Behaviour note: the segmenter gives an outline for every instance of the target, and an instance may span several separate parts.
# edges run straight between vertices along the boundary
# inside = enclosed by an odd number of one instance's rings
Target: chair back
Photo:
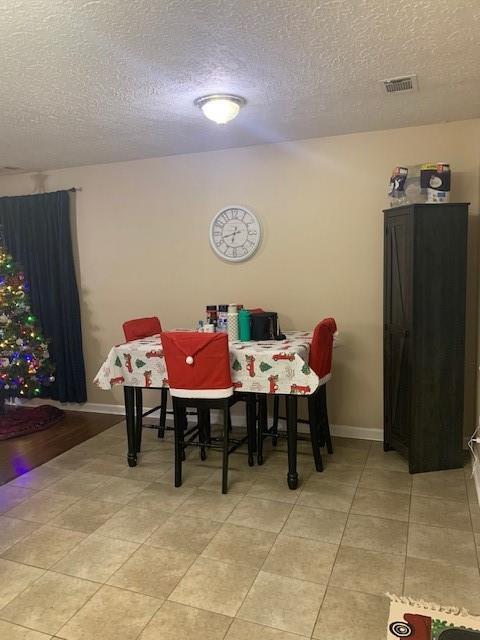
[[[152,336],[161,333],[162,329],[160,321],[158,317],[147,317],[143,318],[133,319],[123,323],[123,329],[125,336],[125,340],[128,342]]]
[[[166,366],[170,392],[173,397],[192,398],[225,398],[233,395],[233,385],[231,377],[230,363],[227,334],[223,333],[214,334],[193,332],[163,332],[162,337],[162,343]]]
[[[331,378],[333,344],[334,336],[337,330],[337,326],[334,318],[326,318],[316,325],[314,330],[309,359],[309,366],[313,369],[320,379],[320,385],[324,384]]]

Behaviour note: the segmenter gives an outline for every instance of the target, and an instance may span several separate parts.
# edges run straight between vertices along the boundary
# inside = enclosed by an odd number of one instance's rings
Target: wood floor
[[[118,423],[122,420],[122,416],[105,414],[70,411],[66,411],[65,416],[60,422],[43,431],[7,440],[0,441],[0,485],[5,483],[34,468],[50,460],[80,443]]]

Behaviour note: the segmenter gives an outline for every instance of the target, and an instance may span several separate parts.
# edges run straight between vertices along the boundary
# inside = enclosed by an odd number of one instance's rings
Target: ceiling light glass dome
[[[242,106],[246,105],[246,101],[243,97],[229,94],[213,94],[197,98],[193,103],[199,107],[207,118],[219,124],[224,124],[234,119],[238,114]]]

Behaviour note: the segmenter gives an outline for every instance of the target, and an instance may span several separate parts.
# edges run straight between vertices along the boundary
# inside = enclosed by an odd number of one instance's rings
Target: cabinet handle
[[[409,330],[405,330],[404,332],[404,336],[405,338],[409,337],[410,333]]]

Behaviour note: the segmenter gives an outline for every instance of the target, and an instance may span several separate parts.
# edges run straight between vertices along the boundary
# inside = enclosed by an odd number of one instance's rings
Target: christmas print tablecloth
[[[284,341],[250,341],[246,342],[236,341],[229,343],[231,370],[233,383],[236,390],[256,393],[308,395],[314,392],[322,381],[308,365],[310,347],[312,336],[311,332],[286,332]],[[93,381],[101,388],[107,390],[116,385],[123,385],[148,388],[168,387],[168,379],[160,336],[156,335],[151,337],[114,346]]]

